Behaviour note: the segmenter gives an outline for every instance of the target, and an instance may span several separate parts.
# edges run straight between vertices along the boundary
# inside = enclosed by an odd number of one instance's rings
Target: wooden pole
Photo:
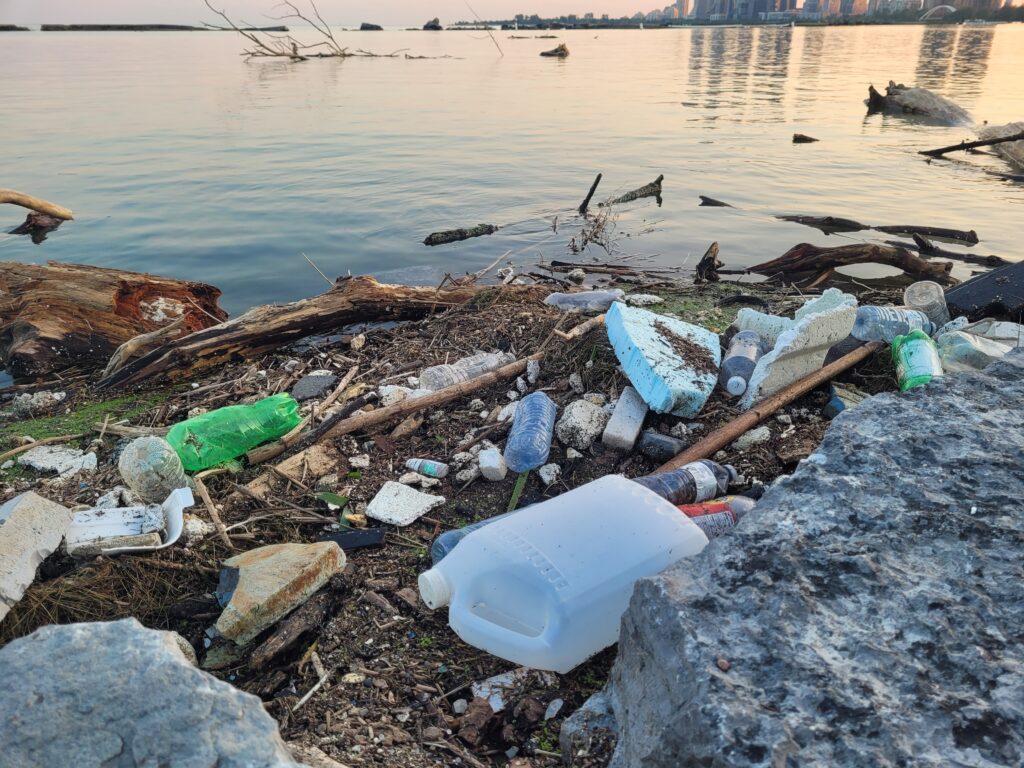
[[[8,203],[16,205],[64,220],[73,220],[74,216],[71,210],[39,198],[10,189],[0,188],[0,203]]]
[[[938,158],[949,152],[970,150],[975,148],[1020,140],[1024,140],[1024,130],[1015,134],[994,139],[980,140],[969,142],[964,141],[958,144],[930,150],[918,151],[922,155]]]
[[[656,470],[662,472],[671,471],[691,462],[711,456],[781,408],[869,356],[886,345],[880,342],[870,342],[817,371],[801,379],[762,401],[743,414],[698,442]]]

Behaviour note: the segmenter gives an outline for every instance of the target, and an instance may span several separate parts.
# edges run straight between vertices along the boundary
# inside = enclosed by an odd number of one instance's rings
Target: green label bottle
[[[927,334],[920,330],[915,330],[908,334],[895,337],[892,343],[892,357],[896,366],[898,383],[901,392],[926,384],[936,377],[943,375],[943,370],[935,342]]]

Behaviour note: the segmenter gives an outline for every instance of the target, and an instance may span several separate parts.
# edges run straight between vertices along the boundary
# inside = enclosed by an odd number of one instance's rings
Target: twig
[[[324,278],[331,288],[335,287],[335,283],[329,279],[317,265],[304,253],[302,253],[303,258]]]
[[[233,550],[235,548],[228,535],[225,527],[203,481],[200,477],[196,476],[193,479],[197,490],[206,507],[222,541],[228,548]]]
[[[978,147],[987,146],[1009,142],[1024,140],[1024,130],[1015,134],[998,138],[968,142],[963,141],[959,144],[918,152],[922,155],[938,158],[949,152],[974,149]]]
[[[291,711],[295,712],[299,709],[325,684],[328,679],[329,675],[321,662],[317,653],[314,650],[311,654],[310,659],[318,675],[318,681],[294,706]]]
[[[466,6],[470,11],[484,26],[486,31],[499,51],[500,57],[505,57],[502,50],[496,39],[490,30],[473,8],[469,4],[468,0],[464,0]]]
[[[602,178],[602,174],[598,173],[594,181],[591,186],[587,195],[579,207],[578,212],[580,216],[585,216],[587,212],[589,204]]]

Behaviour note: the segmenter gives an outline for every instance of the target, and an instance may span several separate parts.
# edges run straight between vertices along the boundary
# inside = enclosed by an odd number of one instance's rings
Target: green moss
[[[560,749],[559,738],[560,721],[556,726],[556,720],[549,720],[544,723],[542,728],[533,735],[539,748],[547,752],[557,753]]]
[[[0,425],[0,446],[9,446],[12,440],[25,435],[37,440],[68,434],[89,433],[109,415],[111,421],[126,420],[131,424],[144,414],[166,401],[174,391],[162,391],[121,396],[106,400],[79,405],[69,413],[61,413],[51,416],[19,421],[13,421]]]
[[[755,296],[762,295],[756,284],[714,283],[680,289],[657,290],[657,294],[663,298],[664,302],[646,308],[657,313],[674,316],[684,321],[707,328],[717,333],[723,333],[733,321],[740,306],[734,304],[723,307],[716,306],[723,298],[741,293]]]

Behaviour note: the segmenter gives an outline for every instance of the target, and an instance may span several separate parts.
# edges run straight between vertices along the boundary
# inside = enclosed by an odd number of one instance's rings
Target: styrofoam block
[[[619,399],[602,436],[602,442],[611,448],[622,451],[628,451],[632,450],[638,438],[648,411],[648,407],[639,394],[633,387],[626,387]]]

